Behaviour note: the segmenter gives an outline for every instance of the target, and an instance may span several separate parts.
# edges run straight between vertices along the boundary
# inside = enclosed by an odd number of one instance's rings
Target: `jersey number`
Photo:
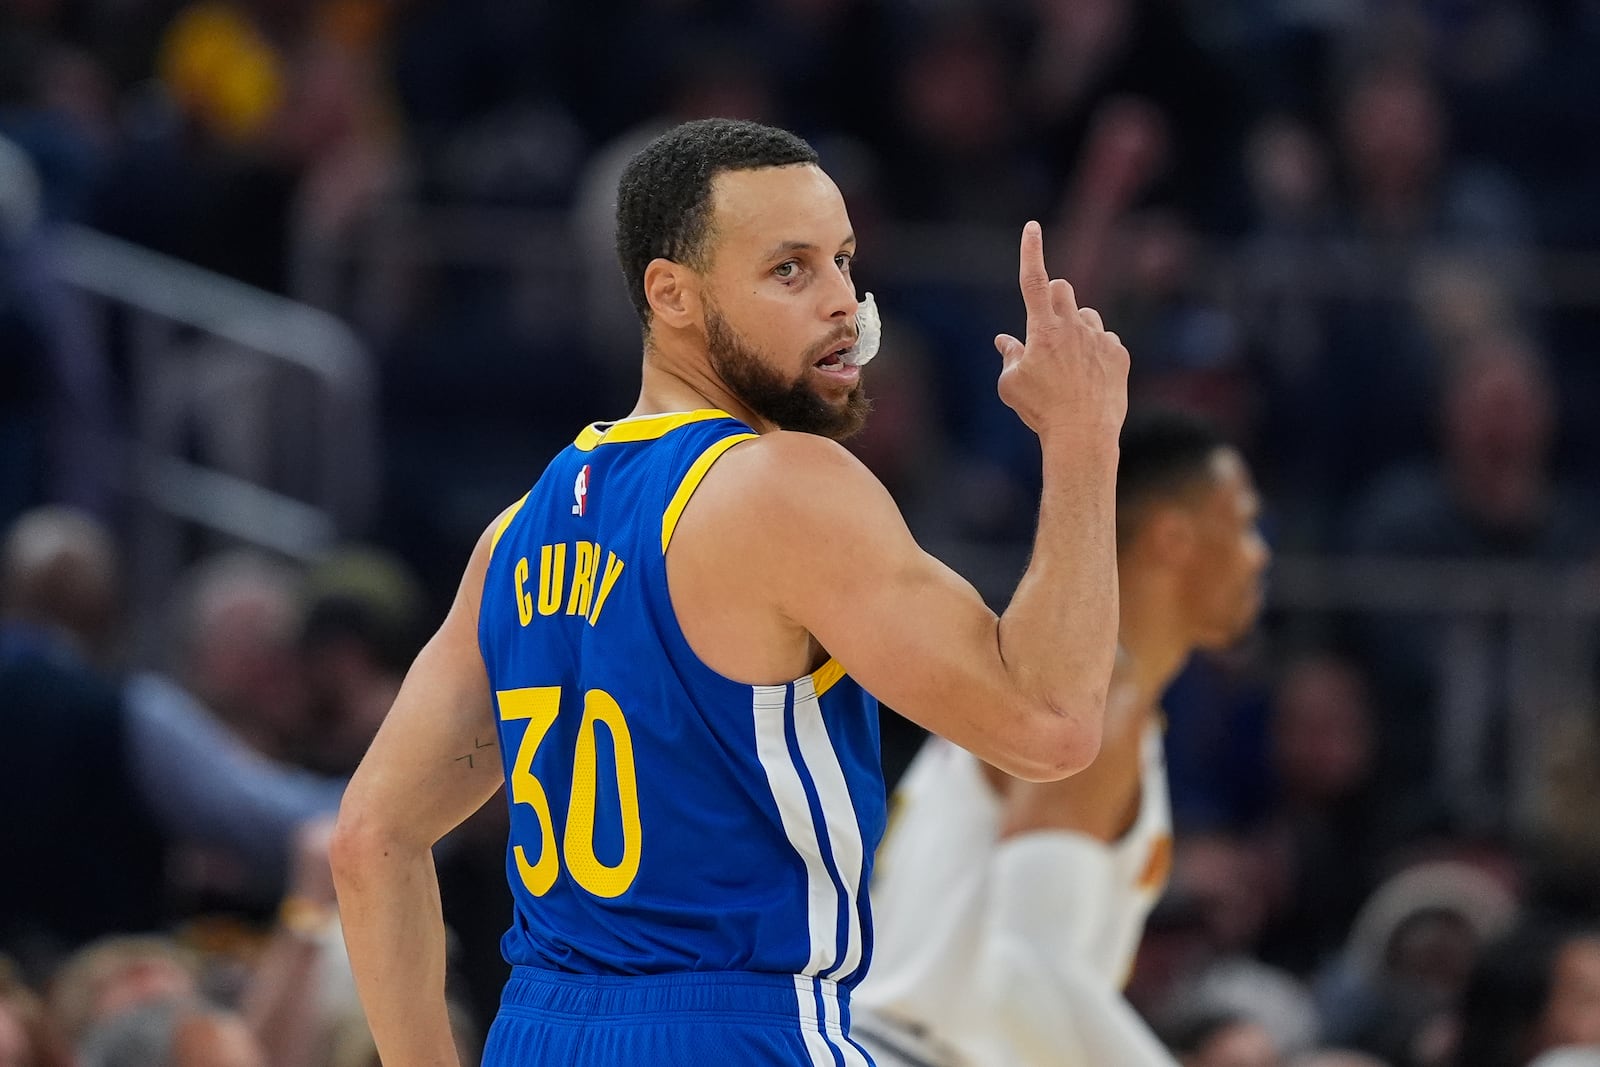
[[[573,880],[590,894],[611,899],[625,892],[637,876],[641,849],[641,830],[633,749],[625,716],[614,698],[601,689],[586,692],[582,725],[578,731],[572,766],[572,779],[562,851]],[[510,780],[512,802],[531,806],[540,826],[541,840],[537,863],[530,863],[522,845],[514,846],[514,857],[524,886],[535,896],[543,896],[556,882],[559,864],[549,800],[542,783],[531,772],[536,752],[560,712],[561,692],[559,685],[499,691],[496,695],[501,720],[529,720],[519,745]],[[594,853],[594,830],[598,784],[596,730],[603,722],[611,735],[620,810],[623,847],[621,860],[613,867],[602,863]]]

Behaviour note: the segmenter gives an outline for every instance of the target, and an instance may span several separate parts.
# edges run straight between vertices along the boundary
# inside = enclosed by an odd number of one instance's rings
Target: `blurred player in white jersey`
[[[1175,1061],[1122,996],[1147,917],[1167,881],[1172,844],[1159,700],[1195,649],[1227,647],[1249,630],[1258,615],[1268,550],[1257,529],[1258,499],[1242,455],[1197,420],[1173,412],[1131,418],[1123,431],[1117,490],[1121,650],[1108,704],[1101,752],[1088,769],[1066,780],[1040,785],[1011,778],[936,737],[919,752],[896,793],[872,891],[876,926],[875,966],[855,995],[855,1034],[882,1067],[1173,1067]]]

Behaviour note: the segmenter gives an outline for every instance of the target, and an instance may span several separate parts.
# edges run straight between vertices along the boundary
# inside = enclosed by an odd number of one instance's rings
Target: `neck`
[[[732,392],[712,368],[702,345],[697,354],[688,352],[681,339],[660,337],[653,331],[645,343],[640,394],[631,416],[710,408],[722,410],[744,422],[760,434],[777,428],[756,414]]]
[[[1140,704],[1153,708],[1190,657],[1195,646],[1180,611],[1176,610],[1180,598],[1165,575],[1147,572],[1136,578],[1124,573],[1121,580],[1120,641],[1131,657],[1134,683]]]

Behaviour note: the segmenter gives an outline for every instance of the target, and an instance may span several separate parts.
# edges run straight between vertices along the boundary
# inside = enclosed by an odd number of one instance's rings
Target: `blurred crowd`
[[[326,822],[414,652],[440,616],[477,532],[585,422],[627,412],[640,340],[611,254],[610,197],[627,155],[672,121],[712,114],[774,121],[810,138],[844,191],[863,246],[858,275],[886,312],[886,355],[871,368],[876,415],[853,447],[889,486],[926,543],[1019,554],[1032,528],[1038,450],[993,392],[992,334],[1021,325],[1010,250],[1023,219],[1044,220],[1051,263],[1129,344],[1134,405],[1175,404],[1208,414],[1252,460],[1279,558],[1306,554],[1529,565],[1600,588],[1600,366],[1600,197],[1600,2],[1577,0],[626,0],[597,5],[510,0],[0,0],[0,927],[0,1064],[373,1064],[342,956],[326,866]],[[1529,796],[1513,790],[1518,666],[1542,650],[1495,615],[1465,652],[1450,621],[1414,602],[1407,609],[1274,610],[1246,648],[1187,670],[1166,701],[1178,840],[1171,888],[1154,918],[1129,995],[1191,1067],[1512,1067],[1590,1063],[1550,1049],[1600,1044],[1600,766],[1591,617],[1576,683],[1550,696]],[[353,324],[376,358],[385,480],[376,520],[319,560],[283,560],[197,533],[164,605],[128,612],[130,412],[141,387],[121,345],[94,331],[52,270],[52,241],[66,223],[81,223],[271,291],[320,301]],[[491,1015],[501,975],[504,813],[493,803],[439,849],[465,1058]],[[411,219],[559,219],[554,242],[495,258],[517,226],[456,259],[420,243],[402,268],[366,257],[375,229],[404,243]],[[308,264],[331,262],[381,307],[310,285]],[[892,779],[917,736],[887,718],[885,758]],[[979,586],[1001,602],[1016,572]]]

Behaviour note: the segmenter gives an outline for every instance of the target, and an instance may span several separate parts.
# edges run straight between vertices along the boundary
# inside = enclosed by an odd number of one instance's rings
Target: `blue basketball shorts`
[[[828,979],[744,972],[699,972],[650,976],[589,976],[515,967],[504,991],[499,1012],[487,1037],[482,1067],[617,1067],[622,1064],[655,1067],[711,1067],[723,1064],[782,1067],[874,1067],[872,1059],[848,1036],[848,995]]]

